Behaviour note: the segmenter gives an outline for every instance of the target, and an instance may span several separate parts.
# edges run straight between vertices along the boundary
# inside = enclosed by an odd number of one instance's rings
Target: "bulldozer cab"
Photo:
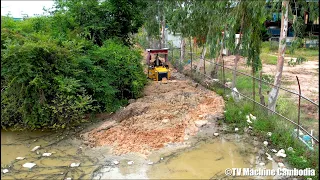
[[[147,53],[148,53],[146,61],[147,61],[147,65],[161,66],[166,64],[168,56],[168,50],[170,49],[166,48],[162,48],[164,49],[146,49]],[[164,56],[164,62],[161,61],[159,57],[159,54],[163,54]],[[152,55],[155,55],[155,58],[152,65],[151,61]]]
[[[146,49],[147,53],[148,53],[146,61],[147,61],[148,69],[148,78],[152,79],[156,81],[160,81],[167,80],[170,78],[170,72],[168,64],[167,66],[168,50],[170,49],[166,48],[162,48],[164,49]],[[159,54],[163,54],[164,56],[164,62],[161,61],[159,55]],[[155,57],[153,62],[151,62],[152,55],[156,56]]]

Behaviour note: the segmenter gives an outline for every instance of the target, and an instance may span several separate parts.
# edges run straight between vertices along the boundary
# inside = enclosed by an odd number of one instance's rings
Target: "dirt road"
[[[150,154],[153,150],[159,149],[170,143],[182,142],[191,136],[196,134],[200,126],[206,124],[208,120],[219,118],[223,116],[224,104],[223,98],[215,93],[200,86],[176,71],[172,69],[172,77],[166,85],[160,82],[150,81],[144,91],[144,96],[131,103],[126,107],[118,111],[110,118],[106,119],[102,125],[84,134],[83,137],[86,144],[92,147],[103,146],[111,146],[113,154],[118,155],[125,154],[131,152],[136,152],[146,156]]]

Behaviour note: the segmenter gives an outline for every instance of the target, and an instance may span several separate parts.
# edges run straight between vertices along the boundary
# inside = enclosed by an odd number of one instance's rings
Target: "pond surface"
[[[107,148],[89,148],[81,145],[81,141],[74,138],[74,135],[60,135],[50,132],[14,132],[1,130],[1,170],[6,168],[10,171],[5,174],[1,173],[1,178],[8,179],[64,179],[68,178],[77,179],[126,179],[130,178],[141,179],[196,179],[227,178],[224,173],[225,169],[230,168],[249,168],[256,167],[258,147],[254,147],[247,141],[237,135],[225,135],[217,137],[208,137],[205,139],[195,139],[192,144],[189,140],[187,145],[173,145],[154,152],[149,157],[144,157],[134,154],[130,154],[119,156],[113,156]],[[31,169],[22,167],[23,163],[31,162],[37,165]],[[71,163],[81,163],[79,167],[70,167]],[[42,157],[43,152],[53,153],[48,157]],[[272,169],[272,164],[267,162],[265,168]],[[33,152],[31,150],[36,146],[41,146],[41,148]],[[117,165],[112,163],[115,159],[121,163]],[[16,160],[17,157],[25,157],[25,160]],[[128,161],[134,161],[134,164],[128,166]],[[147,163],[153,162],[152,166]]]
[[[2,170],[6,168],[10,171],[5,174],[1,173],[1,178],[9,179],[62,179],[70,177],[73,179],[81,178],[80,177],[88,179],[94,168],[95,163],[97,163],[97,159],[87,156],[82,152],[80,150],[80,143],[75,140],[69,139],[66,142],[54,143],[62,139],[66,139],[66,135],[57,134],[50,132],[35,131],[33,132],[16,132],[1,130],[1,164]],[[31,169],[22,167],[23,164],[28,162],[37,164]],[[70,167],[71,163],[77,163],[77,161],[81,163],[80,167],[74,168]],[[53,154],[47,158],[41,155],[46,152]],[[41,146],[37,151],[30,151],[36,146]],[[22,160],[16,160],[17,156],[26,158]]]
[[[207,143],[202,143],[197,147],[175,155],[167,159],[160,163],[153,166],[148,172],[148,177],[154,179],[164,178],[165,179],[200,179],[221,178],[225,178],[225,169],[230,168],[245,168],[254,167],[255,163],[255,154],[253,154],[254,148],[248,145],[244,146],[244,144],[227,141],[223,139],[218,139],[213,142],[206,144]]]

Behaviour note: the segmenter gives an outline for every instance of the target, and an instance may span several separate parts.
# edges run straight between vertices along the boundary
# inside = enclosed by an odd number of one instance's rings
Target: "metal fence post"
[[[172,54],[171,63],[173,67],[175,67],[174,62],[174,58],[173,60],[174,56],[173,57],[174,53],[174,47],[172,47]]]
[[[299,138],[300,123],[300,110],[301,96],[301,90],[299,80],[297,75],[296,77],[298,84],[299,90],[299,94],[298,109],[298,121],[297,134],[297,138]]]
[[[204,57],[203,61],[204,65],[203,63],[204,71],[204,76],[206,73],[205,69],[206,65],[205,67],[206,61],[204,56],[203,59]]]
[[[224,62],[224,58],[222,58],[222,65],[223,77],[223,81],[224,93],[225,95],[225,75]]]

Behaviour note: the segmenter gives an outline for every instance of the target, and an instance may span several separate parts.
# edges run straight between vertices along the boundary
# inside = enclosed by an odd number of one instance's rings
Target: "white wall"
[[[173,33],[170,33],[166,28],[165,33],[166,44],[169,42],[173,44],[173,46],[179,48],[180,46],[181,40],[181,36],[180,38],[179,34],[173,35]]]

